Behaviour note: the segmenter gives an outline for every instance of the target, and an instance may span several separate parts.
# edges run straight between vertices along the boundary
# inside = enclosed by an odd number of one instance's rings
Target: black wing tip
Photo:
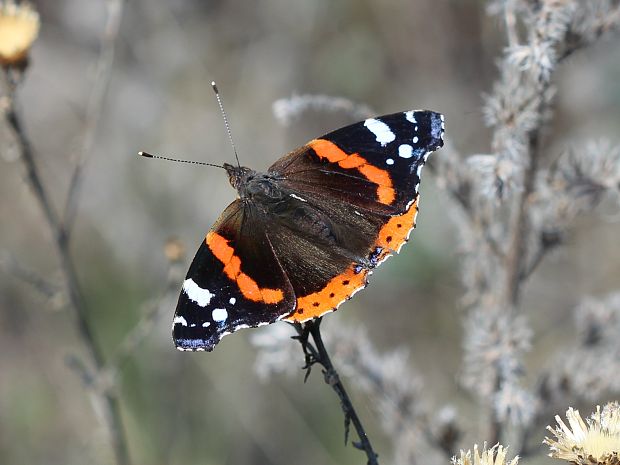
[[[430,116],[431,136],[434,141],[436,141],[434,150],[438,149],[444,145],[444,140],[443,138],[445,130],[445,119],[443,114],[429,110]]]
[[[443,114],[434,110],[422,109],[420,110],[411,110],[415,113],[422,114],[427,117],[430,124],[430,135],[433,143],[431,143],[429,148],[433,151],[443,147],[444,143],[444,139],[443,138],[445,130],[445,118]]]

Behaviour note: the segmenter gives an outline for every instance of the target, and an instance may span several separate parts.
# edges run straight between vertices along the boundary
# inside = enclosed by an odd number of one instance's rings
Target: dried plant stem
[[[172,264],[169,273],[168,282],[162,293],[155,299],[147,303],[146,310],[140,320],[134,327],[125,337],[114,354],[110,359],[106,367],[107,371],[113,378],[126,360],[134,353],[142,342],[152,331],[164,312],[168,310],[167,306],[162,304],[167,302],[166,297],[178,293],[178,275],[184,276],[174,271],[178,264]]]
[[[523,191],[520,196],[517,214],[513,229],[514,233],[512,245],[509,252],[508,261],[507,298],[514,308],[518,305],[521,285],[536,267],[540,264],[546,253],[552,247],[543,247],[534,259],[532,264],[527,269],[524,263],[527,257],[527,242],[529,229],[528,202],[535,189],[536,178],[540,151],[541,130],[544,126],[544,115],[549,104],[548,100],[544,97],[550,86],[549,79],[538,83],[539,88],[537,94],[540,100],[537,110],[538,117],[540,122],[529,135],[527,159],[527,164],[524,175]],[[604,17],[596,29],[593,42],[616,27],[620,13],[620,4],[613,11]],[[578,50],[588,45],[586,40],[578,40],[568,45],[558,58],[558,65]],[[571,37],[569,29],[565,34],[565,40]]]
[[[535,189],[536,174],[538,169],[538,163],[539,153],[538,149],[540,137],[540,126],[530,134],[529,144],[528,163],[524,175],[524,181],[523,190],[520,196],[513,230],[513,239],[509,251],[507,268],[508,272],[507,285],[507,301],[513,308],[517,306],[519,302],[520,291],[524,276],[524,261],[527,256],[527,244],[530,228],[528,210],[528,202]],[[542,115],[543,111],[541,107],[538,115]]]
[[[107,14],[104,35],[101,41],[100,51],[95,68],[95,78],[86,108],[85,124],[81,146],[70,181],[61,224],[61,229],[66,241],[69,241],[79,202],[79,191],[81,186],[85,164],[89,153],[91,152],[96,131],[101,115],[105,95],[108,88],[112,73],[115,51],[115,46],[118,34],[124,6],[126,0],[106,0]]]
[[[104,360],[102,352],[88,324],[87,307],[70,253],[66,237],[51,203],[50,198],[41,180],[34,158],[32,147],[24,129],[15,107],[15,86],[10,71],[4,70],[4,75],[7,91],[7,101],[6,118],[16,137],[21,157],[24,162],[27,173],[27,181],[32,188],[36,198],[42,209],[49,227],[54,237],[54,242],[60,261],[60,267],[65,281],[70,302],[75,311],[76,326],[96,370],[100,371],[104,365]],[[93,392],[99,399],[101,404],[105,409],[106,421],[118,465],[130,465],[127,443],[123,427],[118,398],[111,392],[100,392],[95,388]]]
[[[504,20],[507,36],[508,46],[512,47],[518,44],[517,23],[513,5],[507,2],[504,6]]]
[[[359,437],[359,443],[353,442],[355,447],[365,452],[367,456],[369,465],[378,465],[378,456],[374,451],[364,428],[344,386],[340,380],[338,373],[332,363],[321,336],[320,329],[321,318],[318,318],[302,325],[295,325],[299,335],[299,339],[306,355],[306,362],[307,376],[312,365],[316,363],[320,364],[323,368],[323,374],[326,383],[331,386],[338,396],[345,418],[345,442],[347,441],[349,424],[352,423]],[[307,340],[310,334],[314,342],[314,346]]]

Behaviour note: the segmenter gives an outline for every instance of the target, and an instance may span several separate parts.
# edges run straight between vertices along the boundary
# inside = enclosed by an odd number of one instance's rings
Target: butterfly
[[[436,112],[423,110],[401,112],[368,119],[331,132],[300,147],[278,160],[264,173],[240,166],[224,164],[230,183],[238,192],[238,198],[226,208],[202,242],[184,280],[173,321],[172,334],[176,347],[181,350],[212,350],[224,336],[240,329],[266,325],[280,320],[302,323],[322,316],[334,310],[364,287],[373,270],[402,247],[414,227],[418,210],[420,174],[429,154],[443,145],[444,116]]]

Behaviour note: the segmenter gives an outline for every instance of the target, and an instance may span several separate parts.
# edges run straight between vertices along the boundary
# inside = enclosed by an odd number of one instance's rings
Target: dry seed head
[[[40,24],[39,15],[32,5],[28,3],[17,4],[12,1],[4,1],[0,0],[0,65],[6,66],[19,64],[26,60],[29,51],[39,32]]]

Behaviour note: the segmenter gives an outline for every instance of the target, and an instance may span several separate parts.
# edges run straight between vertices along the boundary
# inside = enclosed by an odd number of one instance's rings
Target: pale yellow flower
[[[570,407],[566,413],[569,426],[565,424],[559,416],[554,417],[559,425],[554,428],[548,425],[547,429],[554,434],[555,440],[547,437],[543,442],[551,447],[550,457],[562,459],[580,465],[620,465],[620,404],[615,402],[607,404],[602,410],[598,405],[596,411],[584,422],[577,410]]]
[[[474,445],[473,454],[471,450],[465,451],[461,450],[460,457],[452,457],[452,465],[517,465],[519,459],[518,455],[508,462],[506,462],[507,449],[501,445],[497,444],[488,450],[485,442],[482,452],[480,453],[477,445]]]
[[[18,63],[22,61],[26,58],[31,47],[38,34],[40,26],[39,15],[32,5],[24,3],[18,5],[10,0],[4,1],[0,0],[0,65],[9,65]]]

